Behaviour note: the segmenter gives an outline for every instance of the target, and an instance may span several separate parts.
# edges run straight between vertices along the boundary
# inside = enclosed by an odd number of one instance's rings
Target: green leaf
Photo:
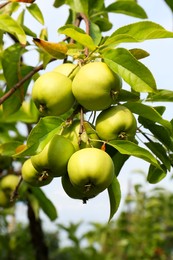
[[[138,101],[140,98],[139,92],[133,92],[133,91],[131,92],[124,89],[121,89],[118,95],[117,99],[115,99],[115,104],[117,104],[117,102],[132,101]]]
[[[167,128],[170,133],[172,134],[172,126],[170,122],[162,118],[162,117],[157,111],[155,108],[150,106],[135,102],[131,102],[123,104],[132,111],[131,112],[143,117],[150,120],[154,122],[156,122],[162,125],[166,128]]]
[[[152,74],[148,68],[136,59],[135,58],[129,51],[123,48],[116,48],[118,49],[114,49],[106,51],[102,54],[102,55],[106,64],[116,73],[120,75],[132,88],[134,90],[137,92],[154,92],[156,89],[156,85],[155,80]]]
[[[125,42],[141,42],[147,40],[155,39],[168,38],[173,38],[173,32],[168,31],[158,24],[150,21],[142,21],[144,22],[139,22],[131,24],[121,27],[114,32],[105,42],[103,46],[105,46],[110,45],[115,46],[118,44]]]
[[[84,0],[66,0],[66,4],[68,4],[74,12],[79,13],[83,13],[87,15],[88,13],[88,1]]]
[[[66,0],[55,0],[53,5],[55,8],[59,8],[61,6],[65,4]]]
[[[95,46],[94,42],[90,36],[85,33],[85,31],[73,25],[68,25],[64,26],[58,29],[58,32],[62,34],[66,35],[71,38],[78,42],[84,46],[90,49],[91,50],[95,50],[96,48],[96,44]]]
[[[121,153],[117,151],[112,157],[113,162],[115,167],[115,175],[118,176],[124,164],[129,157],[129,155],[123,154],[121,154]]]
[[[170,172],[171,164],[170,159],[168,157],[165,149],[160,143],[152,141],[152,142],[145,143],[145,144],[161,161]]]
[[[149,56],[150,54],[146,51],[142,49],[136,48],[131,49],[129,50],[130,52],[137,60],[145,58]]]
[[[18,39],[21,44],[26,45],[26,37],[25,33],[22,28],[13,18],[6,14],[0,14],[0,30],[7,32],[13,35]]]
[[[117,211],[119,207],[121,198],[121,194],[120,185],[117,178],[116,179],[116,175],[110,185],[107,190],[108,190],[109,199],[110,205],[110,212],[109,221],[111,220],[114,215]]]
[[[17,141],[12,141],[10,142],[5,143],[1,144],[0,145],[0,154],[4,156],[11,156],[16,153],[15,152],[15,151],[18,146],[22,144],[21,142]]]
[[[91,36],[93,40],[95,45],[99,45],[100,42],[102,38],[102,36],[99,26],[97,24],[90,22],[90,36]]]
[[[55,207],[51,201],[51,200],[48,199],[44,193],[40,188],[35,188],[31,187],[32,193],[36,198],[38,201],[39,205],[43,211],[49,218],[52,222],[53,221],[58,217],[57,212]]]
[[[44,18],[40,9],[37,4],[32,4],[26,7],[29,12],[37,21],[43,25],[44,25]]]
[[[172,150],[173,152],[173,140],[170,134],[170,131],[165,128],[164,126],[156,124],[156,123],[152,121],[140,116],[138,120],[139,122],[153,134],[155,139],[159,140],[168,150]]]
[[[166,3],[170,8],[173,13],[173,1],[171,0],[164,0]]]
[[[114,140],[107,143],[111,145],[116,149],[122,154],[124,154],[137,157],[138,158],[142,159],[159,168],[160,168],[160,166],[157,161],[155,157],[147,150],[132,142],[124,140]]]
[[[25,50],[21,45],[17,43],[9,47],[3,52],[2,59],[2,63],[3,71],[6,81],[7,84],[6,91],[7,92],[17,84],[20,79],[33,69],[32,67],[21,67],[20,65],[21,61],[20,60],[22,55],[25,51]],[[15,91],[4,103],[3,105],[4,115],[7,116],[16,112],[20,107],[23,101],[26,91],[27,85],[29,84],[30,80],[30,79],[26,82],[25,82],[23,86]]]
[[[170,90],[158,89],[156,93],[150,93],[147,98],[147,101],[156,102],[173,102],[173,91]]]
[[[162,168],[158,168],[152,165],[150,165],[148,174],[147,179],[148,182],[152,184],[155,184],[159,182],[165,177],[166,177],[166,173]]]
[[[53,116],[49,116],[47,117],[41,118],[34,128],[31,131],[28,137],[27,143],[27,147],[29,147],[20,153],[13,156],[17,157],[22,157],[29,156],[33,155],[42,151],[45,146],[49,141],[56,133],[60,133],[61,130],[64,122],[61,118]]]
[[[135,2],[129,1],[116,1],[116,2],[109,5],[106,9],[109,12],[117,13],[121,13],[126,15],[144,19],[147,18],[147,15],[143,8]]]

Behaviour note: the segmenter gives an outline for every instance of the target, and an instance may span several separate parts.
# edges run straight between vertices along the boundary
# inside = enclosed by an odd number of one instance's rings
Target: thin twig
[[[0,5],[0,9],[1,9],[10,3],[11,2],[7,2],[5,3]]]
[[[18,191],[21,184],[23,180],[22,176],[21,175],[18,183],[14,191],[13,191],[11,195],[10,200],[12,202],[15,200],[18,195]]]

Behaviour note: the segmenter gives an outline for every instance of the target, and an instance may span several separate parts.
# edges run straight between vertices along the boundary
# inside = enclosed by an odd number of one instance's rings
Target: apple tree
[[[56,43],[48,40],[48,30],[44,26],[44,17],[36,0],[4,0],[0,5],[0,207],[7,210],[15,206],[15,202],[22,201],[28,204],[28,215],[36,224],[39,208],[43,210],[51,220],[57,219],[57,213],[53,204],[42,191],[41,186],[50,185],[55,178],[61,178],[64,191],[73,199],[79,199],[85,203],[107,189],[110,203],[110,215],[109,220],[114,216],[121,200],[121,188],[117,178],[127,160],[133,157],[139,158],[147,162],[149,166],[147,181],[154,184],[166,177],[172,166],[173,140],[172,120],[165,120],[164,113],[167,107],[163,105],[157,106],[158,102],[173,102],[173,91],[164,89],[158,89],[156,81],[151,71],[143,64],[142,59],[147,58],[149,53],[138,47],[138,43],[146,41],[167,38],[173,38],[173,32],[167,30],[160,25],[149,20],[145,11],[135,0],[123,1],[113,1],[109,4],[102,0],[95,1],[89,0],[55,0],[52,6],[52,10],[57,10],[64,5],[68,6],[68,11],[66,23],[56,30],[60,38]],[[114,27],[109,17],[110,13],[115,15],[120,14],[136,17],[138,21],[118,28]],[[27,13],[43,25],[38,35],[26,25]],[[32,56],[33,50],[38,54],[33,56],[32,65],[27,63],[25,59],[26,54]],[[127,43],[137,44],[135,48],[126,49]],[[172,1],[166,0],[166,4],[173,11]],[[49,64],[54,68],[50,71],[46,71]],[[25,128],[25,134],[20,130]]]

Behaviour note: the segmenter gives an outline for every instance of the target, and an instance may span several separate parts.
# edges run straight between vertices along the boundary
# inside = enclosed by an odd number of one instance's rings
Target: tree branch
[[[42,64],[36,67],[24,77],[17,83],[6,93],[0,98],[0,105],[6,100],[16,91],[29,79],[35,74],[39,71],[43,69],[44,67],[44,65]],[[50,62],[54,60],[56,59],[52,59]]]

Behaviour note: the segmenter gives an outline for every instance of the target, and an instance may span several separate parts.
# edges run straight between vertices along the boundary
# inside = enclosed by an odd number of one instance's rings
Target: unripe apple
[[[93,196],[89,197],[87,193],[87,198],[85,192],[82,192],[82,190],[80,190],[74,186],[72,184],[70,181],[68,174],[66,174],[62,176],[61,180],[62,186],[65,192],[70,198],[82,200],[85,204],[87,200],[91,198],[93,198]]]
[[[73,95],[72,92],[72,81],[66,76],[60,73],[51,71],[53,72],[48,72],[40,76],[35,82],[32,91],[32,97],[35,103],[41,114],[46,115],[55,115],[57,116],[63,114],[69,110],[73,105],[75,100]]]
[[[64,175],[67,171],[67,164],[69,159],[75,151],[75,149],[72,143],[68,139],[63,136],[56,134],[52,139],[49,145],[48,154],[47,153],[48,158],[48,162],[50,170],[50,175],[54,177],[59,177]]]
[[[82,105],[86,109],[95,111],[102,110],[108,108],[112,104],[115,97],[120,90],[122,86],[122,81],[120,77],[116,74],[103,62],[91,62],[80,68],[80,69],[74,78],[72,84],[72,91],[78,103]]]
[[[98,135],[101,139],[107,141],[120,139],[118,140],[129,140],[133,141],[135,134],[136,134],[137,126],[136,120],[134,116],[130,110],[124,106],[120,105],[116,106],[114,106],[107,109],[101,112],[98,116],[96,120],[96,131]]]
[[[80,128],[81,128],[80,124],[80,120],[77,119],[73,121],[72,124],[66,126],[61,134],[70,140],[73,144],[75,148],[76,151],[82,148],[91,147],[101,148],[101,144],[99,141],[95,141],[100,139],[99,138],[95,131],[93,127],[88,121],[84,121],[83,123],[83,127],[84,127],[83,131],[80,135]]]
[[[53,178],[45,171],[40,171],[40,172],[35,169],[32,163],[30,158],[26,160],[22,166],[22,169],[21,169],[23,180],[27,183],[32,186],[39,187],[44,186],[48,184],[52,181]]]
[[[96,148],[85,148],[76,152],[70,157],[67,168],[69,178],[71,182],[79,191],[85,195],[85,198],[90,198],[95,196],[106,189],[111,183],[113,179],[114,175],[114,164],[110,156],[104,151],[100,149]]]
[[[20,178],[21,177],[14,174],[8,174],[3,177],[2,178],[0,182],[0,187],[7,195],[8,196],[10,197],[12,193],[16,188],[19,182]]]
[[[58,72],[68,77],[72,80],[73,80],[76,74],[79,69],[79,66],[75,65],[77,64],[69,63],[64,63],[60,65],[59,65],[53,69],[53,71]]]
[[[7,196],[5,192],[2,190],[0,190],[0,207],[5,208],[9,207],[13,205],[14,204],[10,202],[10,200],[9,196]]]

